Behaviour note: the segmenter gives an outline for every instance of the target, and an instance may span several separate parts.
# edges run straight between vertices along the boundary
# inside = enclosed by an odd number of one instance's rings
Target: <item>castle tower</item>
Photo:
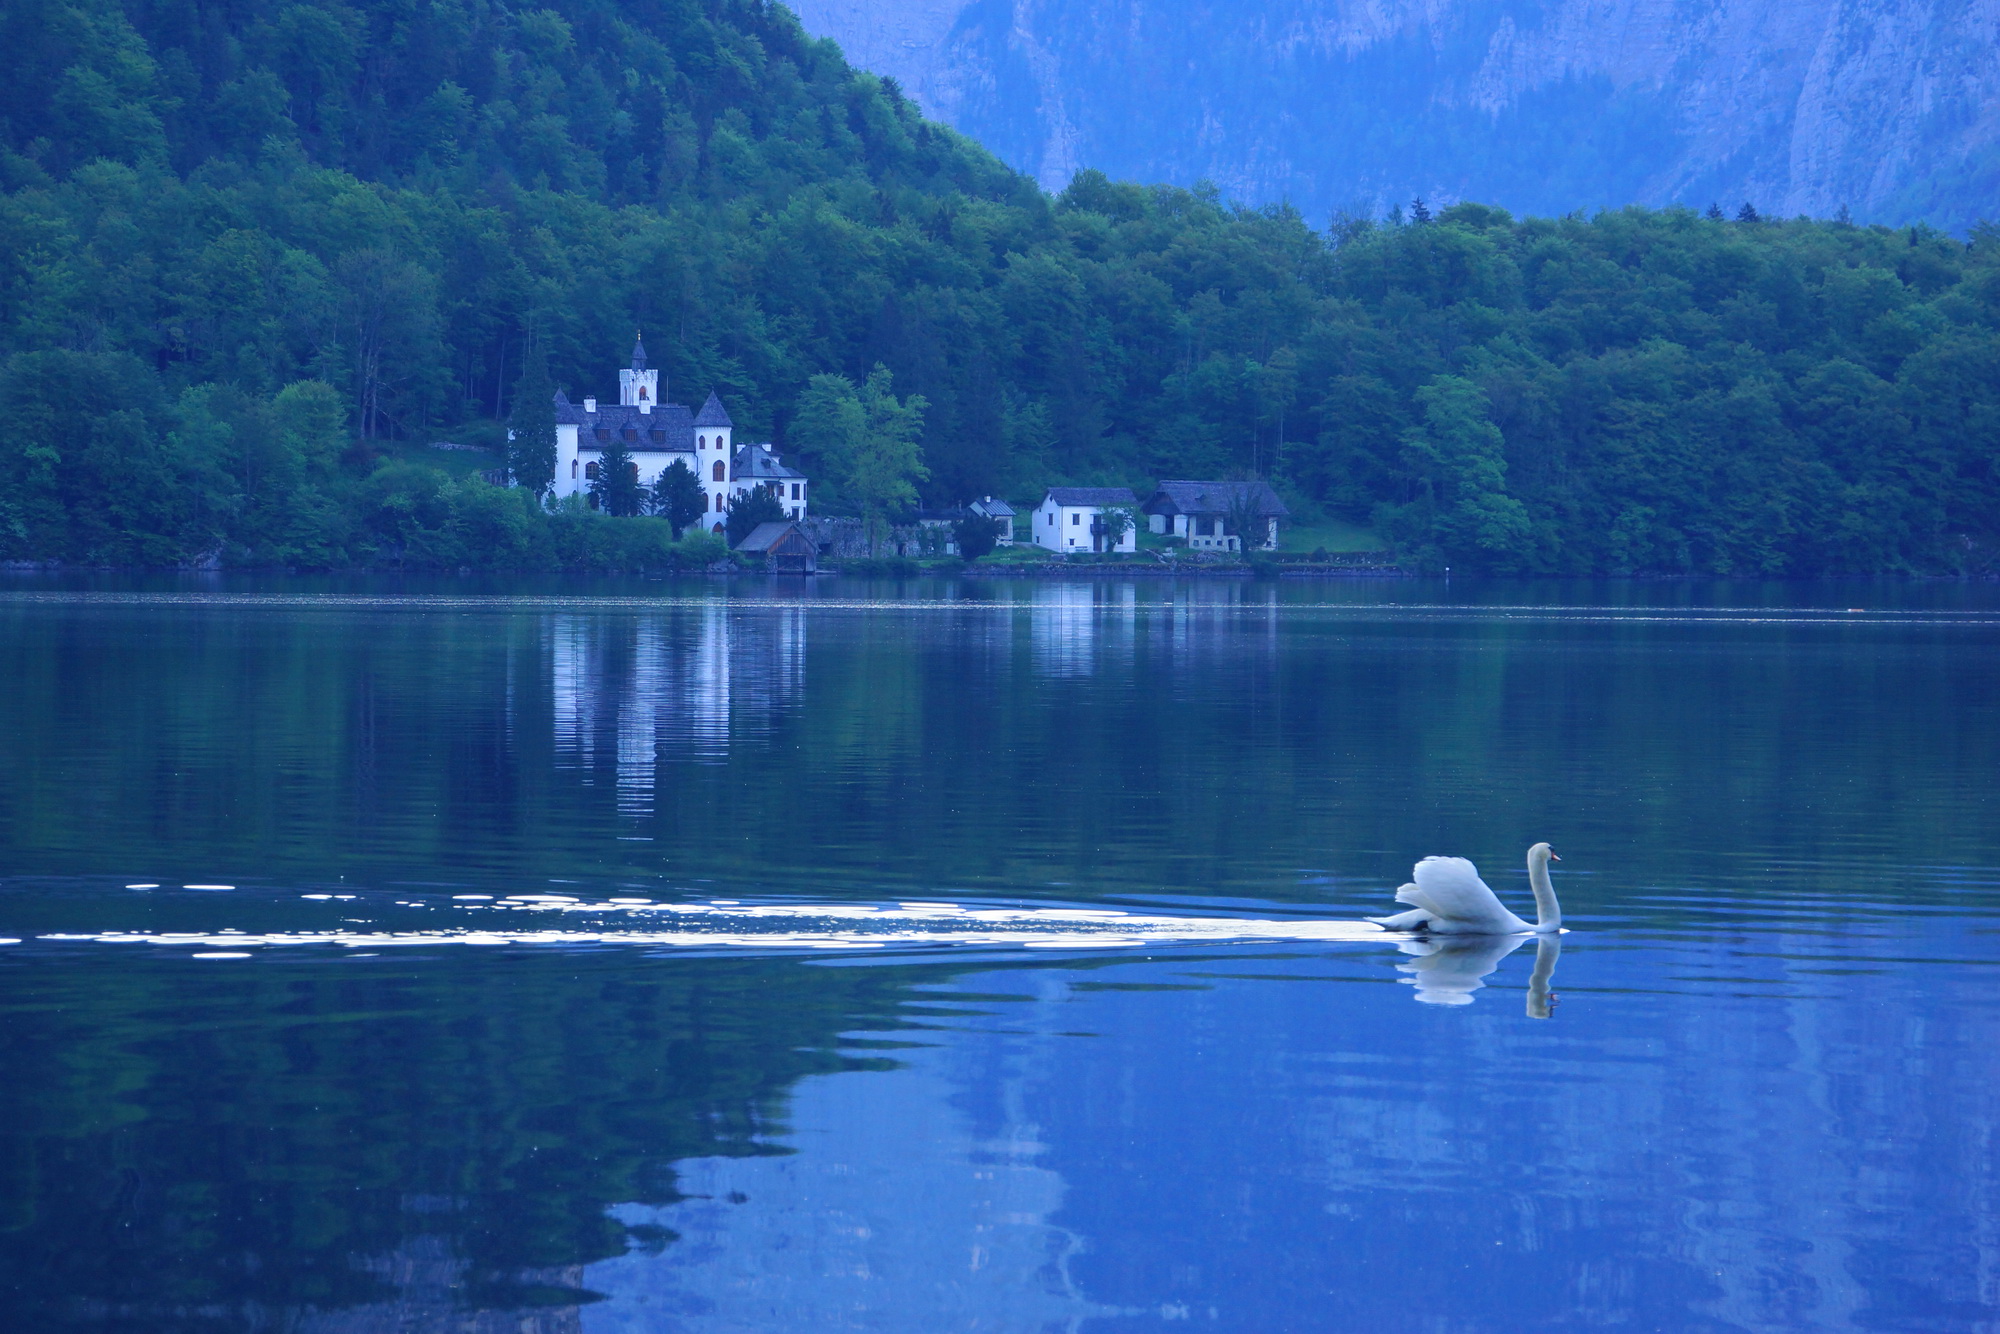
[[[636,334],[631,366],[620,371],[621,405],[638,407],[642,414],[650,414],[655,404],[660,401],[658,369],[648,369],[646,356],[642,341]]]
[[[738,491],[733,473],[732,422],[718,395],[713,390],[695,418],[697,472],[710,496],[709,524],[719,524],[731,498]]]

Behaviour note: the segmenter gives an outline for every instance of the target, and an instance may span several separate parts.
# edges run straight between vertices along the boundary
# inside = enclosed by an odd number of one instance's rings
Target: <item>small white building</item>
[[[1015,541],[1015,522],[1016,512],[1006,501],[987,496],[973,502],[967,507],[973,514],[988,518],[994,522],[997,545],[1010,547]]]
[[[620,370],[620,401],[615,406],[588,396],[577,406],[558,390],[555,399],[557,454],[553,496],[586,495],[597,477],[603,453],[619,441],[630,452],[638,484],[649,488],[675,461],[685,464],[701,484],[707,499],[707,516],[700,525],[721,532],[729,505],[737,497],[759,488],[772,492],[793,520],[806,517],[809,481],[803,473],[786,466],[769,442],[734,447],[733,424],[718,395],[712,392],[698,413],[663,399],[658,368],[648,368],[643,342],[635,340],[630,368]]]
[[[1136,552],[1137,499],[1128,487],[1051,487],[1031,518],[1031,540],[1034,544],[1061,553],[1090,552]],[[1113,545],[1108,542],[1102,512],[1113,507],[1128,511],[1131,521]]]
[[[1182,536],[1191,550],[1243,551],[1241,537],[1231,526],[1240,522],[1250,525],[1252,549],[1275,550],[1278,545],[1280,520],[1289,518],[1289,510],[1265,481],[1162,481],[1143,507],[1152,534]]]

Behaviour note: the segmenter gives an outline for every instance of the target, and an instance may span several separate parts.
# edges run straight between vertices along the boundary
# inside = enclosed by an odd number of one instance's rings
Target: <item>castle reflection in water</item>
[[[620,814],[641,819],[655,811],[662,763],[720,763],[733,745],[763,739],[786,713],[804,707],[809,625],[836,656],[845,657],[866,643],[869,617],[837,602],[719,600],[637,616],[575,612],[546,616],[542,641],[551,696],[556,765],[593,784],[611,775]],[[1053,681],[1130,667],[1138,654],[1171,661],[1274,649],[1277,605],[1268,589],[1206,588],[1197,595],[1124,583],[1037,585],[1003,590],[1004,596],[916,614],[985,621],[983,634],[967,636],[963,624],[954,627],[954,643],[973,645],[1003,671],[1022,647],[1034,676]]]
[[[619,814],[642,818],[654,811],[661,762],[715,763],[726,757],[732,736],[767,734],[774,717],[797,705],[803,692],[807,611],[797,607],[739,607],[719,601],[706,607],[638,618],[561,614],[549,616],[544,641],[549,662],[557,769],[580,770],[586,783],[593,782],[607,758],[612,762]]]

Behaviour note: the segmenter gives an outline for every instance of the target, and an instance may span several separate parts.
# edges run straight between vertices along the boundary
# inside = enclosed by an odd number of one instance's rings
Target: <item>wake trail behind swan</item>
[[[435,928],[399,929],[345,925],[321,930],[186,932],[134,930],[44,934],[40,940],[228,949],[331,946],[347,949],[395,946],[619,946],[698,952],[861,950],[955,946],[1026,949],[1094,949],[1254,941],[1309,943],[1378,941],[1393,934],[1372,923],[1355,920],[1147,914],[1076,907],[986,907],[918,901],[884,904],[771,904],[591,903],[560,895],[520,895],[475,905],[454,903],[445,911],[460,914],[587,916],[597,920],[575,924],[465,921]]]

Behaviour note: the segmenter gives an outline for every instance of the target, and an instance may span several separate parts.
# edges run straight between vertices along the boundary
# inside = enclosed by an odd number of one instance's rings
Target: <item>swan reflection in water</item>
[[[1401,942],[1399,949],[1413,959],[1397,965],[1398,970],[1412,975],[1406,980],[1416,987],[1416,998],[1420,1003],[1456,1006],[1472,1004],[1474,992],[1484,987],[1486,978],[1502,960],[1533,938],[1537,952],[1529,983],[1526,1004],[1528,1018],[1550,1018],[1557,1000],[1549,985],[1561,950],[1560,937],[1553,935],[1531,936],[1422,937]]]

